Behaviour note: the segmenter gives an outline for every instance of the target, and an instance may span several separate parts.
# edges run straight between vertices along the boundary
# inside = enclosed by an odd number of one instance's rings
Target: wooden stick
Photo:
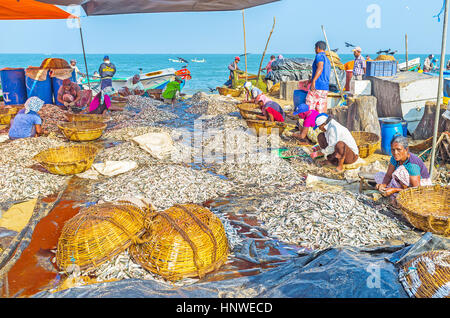
[[[259,82],[260,78],[260,74],[263,62],[268,46],[270,40],[275,27],[276,22],[276,18],[274,16],[274,21],[272,29],[270,33],[266,44],[265,49],[262,56],[259,68],[257,77],[257,81],[256,86],[258,87]]]
[[[85,50],[84,43],[83,35],[82,31],[81,22],[80,18],[78,17],[79,26],[81,42],[82,46],[83,53],[85,65],[86,71],[86,75],[88,83],[88,84],[89,89],[91,89],[90,81],[89,78],[88,67],[87,63]]]
[[[343,98],[342,87],[339,80],[336,69],[333,58],[332,59],[331,51],[327,38],[325,30],[323,25],[322,24],[322,29],[326,42],[328,49],[328,50],[330,53],[330,59],[333,66],[334,72],[338,85],[341,97],[342,98]]]
[[[406,71],[410,70],[409,69],[408,64],[408,38],[406,33],[405,36],[405,45],[406,61]]]
[[[245,61],[245,74],[246,82],[248,81],[247,64],[247,58],[246,43],[246,39],[245,22],[245,17],[244,10],[242,10],[243,24],[244,41],[244,45]]]

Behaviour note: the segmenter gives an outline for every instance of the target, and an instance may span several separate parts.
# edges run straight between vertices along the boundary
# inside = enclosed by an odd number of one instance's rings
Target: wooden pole
[[[341,97],[343,98],[342,87],[339,80],[336,69],[333,58],[331,58],[332,56],[331,50],[328,42],[325,30],[323,25],[322,24],[322,29],[326,42],[328,49],[328,50],[330,53],[330,58],[334,71],[334,72],[338,85]]]
[[[446,49],[447,33],[448,17],[449,1],[447,0],[445,2],[445,8],[443,28],[442,39],[441,51],[440,70],[438,89],[437,98],[435,118],[434,125],[434,129],[432,149],[431,156],[430,169],[429,169],[431,181],[433,177],[435,158],[436,160],[436,144],[438,132],[440,112],[441,101],[442,97],[443,77]]]
[[[245,21],[245,17],[244,10],[242,10],[243,24],[244,43],[245,63],[245,76],[246,82],[248,81],[247,64],[247,57],[246,42],[246,38]]]
[[[91,87],[89,77],[87,61],[86,56],[84,44],[82,29],[81,25],[81,21],[79,17],[78,18],[79,26],[81,41],[83,53],[85,65],[86,70],[86,74],[88,82],[88,86],[91,91]]]
[[[408,38],[406,33],[405,36],[405,44],[406,60],[406,71],[410,70],[409,69],[408,64]]]
[[[260,74],[263,62],[268,46],[270,40],[275,27],[276,22],[276,18],[274,16],[274,21],[272,29],[270,33],[266,44],[265,49],[262,56],[259,68],[257,77],[257,81],[256,86],[258,87],[259,82],[260,78]]]

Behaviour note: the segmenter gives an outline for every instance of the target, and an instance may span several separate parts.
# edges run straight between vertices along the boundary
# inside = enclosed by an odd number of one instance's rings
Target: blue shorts
[[[106,78],[101,80],[101,90],[102,90],[107,87],[112,87],[112,79],[110,78]]]

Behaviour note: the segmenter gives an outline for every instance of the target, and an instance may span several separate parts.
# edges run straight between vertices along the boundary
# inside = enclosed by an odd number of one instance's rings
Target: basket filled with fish
[[[32,158],[43,166],[51,173],[61,175],[71,175],[81,173],[87,170],[91,167],[99,149],[93,145],[75,145],[73,146],[52,148],[42,151]]]
[[[101,137],[103,133],[107,126],[107,124],[101,122],[87,121],[75,121],[73,122],[68,122],[59,124],[58,126],[63,133],[69,140],[74,141],[90,141],[95,140]]]
[[[256,115],[262,115],[262,111],[261,113],[259,106],[257,104],[249,103],[242,103],[235,106],[238,108],[241,115],[244,119],[251,119],[255,120],[257,119]]]
[[[247,126],[251,129],[255,129],[256,133],[258,137],[264,133],[268,135],[272,134],[272,130],[278,130],[279,135],[281,136],[284,131],[287,127],[288,126],[284,123],[280,122],[275,122],[260,120],[246,120]]]
[[[359,153],[359,157],[364,158],[366,158],[373,154],[376,150],[380,148],[381,144],[381,142],[380,138],[377,134],[368,132],[358,131],[352,131],[351,133],[355,140],[358,147]]]
[[[401,191],[397,198],[397,203],[408,221],[415,227],[426,232],[430,232],[448,237],[450,234],[450,186],[434,185],[436,186],[424,186],[406,189]]]
[[[135,244],[130,247],[130,253],[133,259],[144,268],[153,273],[157,274],[170,281],[176,281],[184,278],[203,277],[207,274],[220,268],[227,260],[229,249],[227,237],[222,222],[216,215],[206,208],[193,204],[176,205],[162,212],[155,213],[146,219],[146,227],[148,231],[142,236],[143,244]]]
[[[227,88],[225,87],[218,87],[216,88],[220,95],[225,96],[238,97],[241,95],[242,91],[240,90]]]
[[[6,108],[2,108],[1,110],[0,108],[0,124],[5,125],[9,125],[11,121],[11,119],[15,116],[8,111],[10,110]]]
[[[76,114],[68,113],[66,115],[69,122],[84,121],[102,122],[106,122],[110,120],[110,117],[105,116],[100,114]]]

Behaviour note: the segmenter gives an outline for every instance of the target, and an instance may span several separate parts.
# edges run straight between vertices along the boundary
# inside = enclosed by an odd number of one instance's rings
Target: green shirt
[[[181,91],[180,85],[181,84],[175,81],[174,81],[169,83],[168,83],[165,90],[162,95],[164,99],[170,99],[174,98],[177,91]]]

